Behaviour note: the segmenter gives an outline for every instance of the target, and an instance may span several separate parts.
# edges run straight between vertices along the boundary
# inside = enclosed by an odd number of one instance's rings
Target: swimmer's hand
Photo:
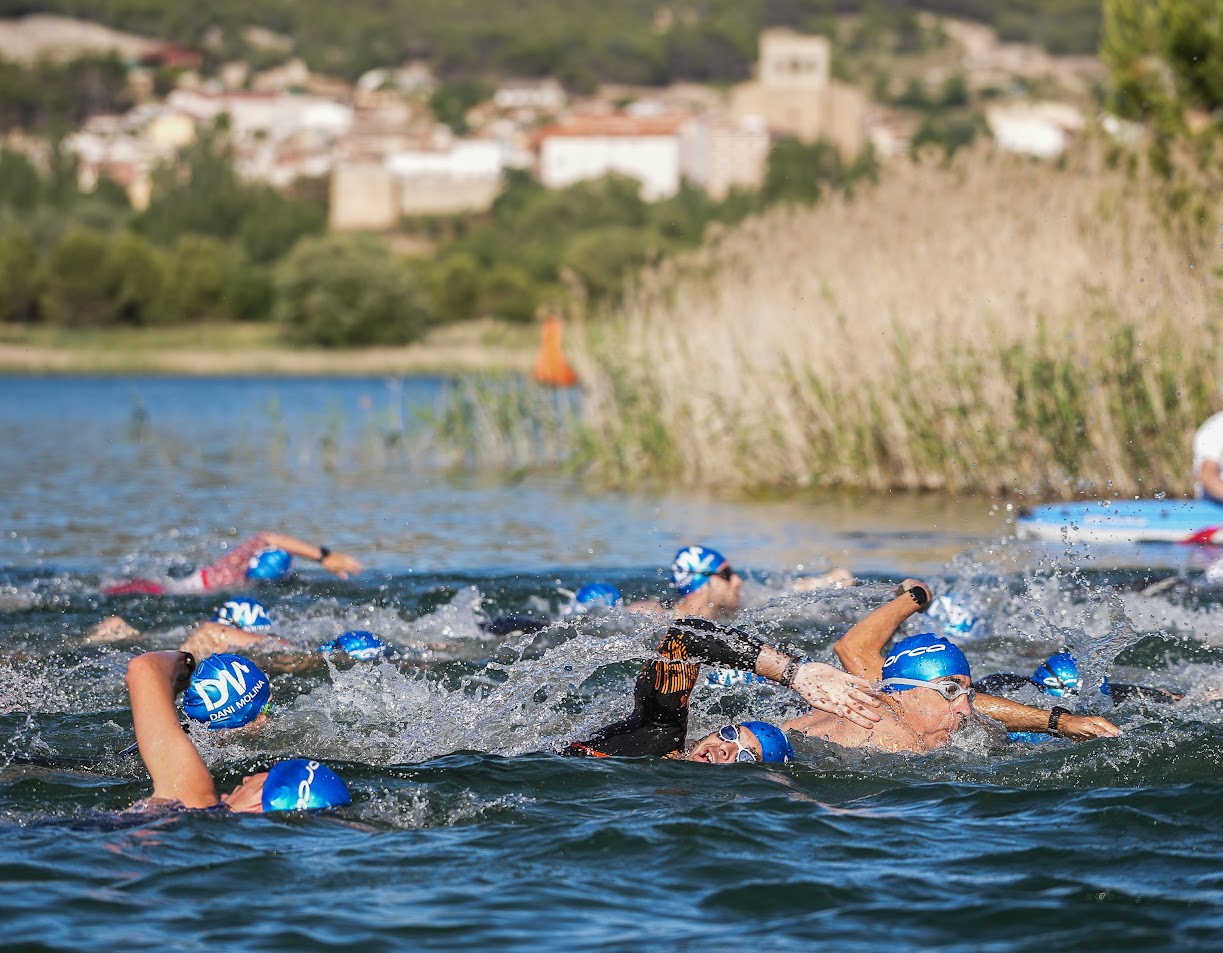
[[[916,578],[907,578],[897,588],[895,592],[898,597],[908,593],[915,603],[919,612],[925,612],[931,603],[932,597],[932,591],[926,584]]]
[[[359,574],[363,569],[363,565],[355,559],[341,552],[331,552],[320,562],[323,568],[341,579],[347,579],[351,576]]]
[[[1058,722],[1057,734],[1075,741],[1082,741],[1096,738],[1109,737],[1117,737],[1120,733],[1120,729],[1105,718],[1097,716],[1081,716],[1069,714],[1063,714]]]
[[[85,634],[85,641],[93,643],[107,643],[127,640],[136,638],[140,636],[140,631],[130,625],[121,616],[111,616],[96,625]]]
[[[842,588],[855,586],[856,581],[851,572],[843,567],[837,567],[827,572],[816,576],[802,577],[794,581],[791,588],[795,591],[812,591],[825,588]]]
[[[815,708],[843,717],[864,728],[871,728],[881,720],[881,714],[875,710],[881,706],[881,702],[867,680],[847,673],[826,664],[814,662],[804,662],[795,674],[791,687]]]

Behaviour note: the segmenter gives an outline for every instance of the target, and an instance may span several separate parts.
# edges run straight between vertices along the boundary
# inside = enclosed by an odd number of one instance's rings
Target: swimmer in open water
[[[571,744],[560,753],[581,756],[655,756],[719,764],[741,761],[787,761],[794,755],[783,731],[767,722],[749,721],[727,726],[700,739],[691,749],[686,749],[690,696],[703,663],[747,669],[799,693],[809,704],[865,728],[877,721],[880,702],[864,679],[853,677],[830,666],[789,656],[749,633],[696,617],[673,622],[658,648],[658,657],[645,663],[635,683],[633,712],[628,718],[605,727],[588,738]]]
[[[899,640],[884,657],[883,650],[905,620],[931,604],[931,590],[922,582],[910,578],[903,583],[897,597],[867,615],[833,646],[846,671],[881,683],[886,704],[879,721],[867,729],[817,712],[788,722],[782,727],[818,737],[847,748],[869,747],[887,751],[928,752],[944,745],[979,713],[1002,723],[1011,731],[1046,731],[1076,740],[1117,735],[1120,731],[1109,721],[1095,716],[1078,716],[1061,709],[1050,711],[974,692],[967,660],[952,642],[927,632]]]
[[[284,578],[290,570],[292,556],[317,561],[326,570],[342,580],[361,572],[363,567],[358,561],[341,552],[334,552],[324,546],[317,546],[288,535],[264,532],[244,541],[220,559],[182,579],[138,579],[101,586],[101,591],[107,595],[152,594],[196,594],[243,586],[248,580],[273,581]]]
[[[671,584],[676,597],[672,605],[656,600],[641,600],[626,606],[631,611],[669,614],[676,618],[703,618],[717,621],[731,619],[739,611],[743,579],[720,552],[709,547],[695,545],[682,548],[677,552],[670,566]],[[806,577],[795,582],[792,588],[801,592],[821,588],[853,586],[853,576],[846,569],[838,568],[820,576]]]
[[[983,677],[974,684],[978,691],[1003,696],[1029,686],[1034,686],[1044,693],[1056,697],[1078,697],[1081,684],[1076,658],[1069,652],[1063,650],[1047,658],[1029,677],[1012,673],[999,673]],[[1113,682],[1106,677],[1100,688],[1100,694],[1108,696],[1116,705],[1134,701],[1170,704],[1180,700],[1182,696],[1170,690],[1148,686]]]
[[[161,808],[222,809],[250,814],[283,810],[311,810],[345,805],[352,801],[345,782],[318,761],[300,759],[278,762],[269,771],[250,775],[229,794],[219,795],[207,766],[178,721],[174,696],[189,685],[194,660],[188,653],[165,651],[141,654],[128,664],[126,678],[139,752],[153,780],[153,794],[135,805],[135,810],[152,810]]]

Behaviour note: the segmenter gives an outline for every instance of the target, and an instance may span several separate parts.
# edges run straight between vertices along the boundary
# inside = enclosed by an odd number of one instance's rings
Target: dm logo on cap
[[[242,656],[229,654],[213,654],[199,663],[184,694],[183,703],[185,712],[194,720],[203,723],[211,730],[231,729],[244,726],[255,720],[265,709],[270,700],[270,684],[266,676],[254,663]]]
[[[249,633],[267,632],[271,630],[273,623],[270,615],[262,603],[250,598],[236,598],[227,601],[215,610],[212,621],[238,628]]]
[[[708,581],[708,577],[727,561],[717,550],[700,546],[690,546],[678,551],[670,567],[672,583],[677,592],[682,596],[688,595],[700,588]]]

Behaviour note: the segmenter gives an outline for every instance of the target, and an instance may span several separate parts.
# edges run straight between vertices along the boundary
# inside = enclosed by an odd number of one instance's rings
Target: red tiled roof
[[[690,117],[682,115],[672,115],[649,117],[636,117],[621,115],[600,116],[594,115],[575,117],[563,123],[546,126],[536,130],[532,138],[535,146],[546,139],[556,137],[611,137],[674,136]]]

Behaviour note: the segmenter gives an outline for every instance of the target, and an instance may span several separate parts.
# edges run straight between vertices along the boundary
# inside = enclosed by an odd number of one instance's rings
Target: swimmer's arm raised
[[[289,651],[294,652],[300,651],[294,644],[276,636],[257,633],[248,633],[234,627],[206,621],[196,628],[184,641],[180,646],[180,651],[190,652],[198,659],[202,659],[211,654],[246,649],[261,650],[267,652]]]
[[[1029,706],[1007,699],[978,693],[974,702],[974,710],[1001,723],[1010,731],[1047,732],[1051,711]],[[1057,735],[1079,741],[1102,737],[1114,737],[1120,734],[1119,728],[1104,718],[1097,716],[1081,716],[1070,714],[1063,714],[1058,722]]]
[[[270,546],[282,549],[294,556],[304,559],[317,561],[327,570],[341,579],[346,579],[361,572],[363,567],[358,561],[345,553],[329,551],[318,545],[311,544],[291,536],[275,533],[265,532],[258,535]]]
[[[704,620],[684,620],[669,629],[668,638],[681,640],[689,657],[696,661],[751,669],[754,673],[796,691],[813,707],[845,717],[863,727],[870,727],[881,718],[875,710],[880,704],[867,681],[820,663],[803,661],[785,653],[750,634],[732,627],[722,627]]]
[[[874,681],[881,679],[884,659],[883,649],[905,620],[929,604],[931,593],[926,585],[915,579],[906,579],[897,597],[873,611],[852,627],[832,647],[847,672]]]
[[[179,671],[182,654],[176,651],[144,653],[128,663],[126,678],[139,752],[154,783],[153,797],[177,800],[189,808],[211,807],[219,800],[210,772],[179,723],[175,700],[175,683],[184,674]]]

